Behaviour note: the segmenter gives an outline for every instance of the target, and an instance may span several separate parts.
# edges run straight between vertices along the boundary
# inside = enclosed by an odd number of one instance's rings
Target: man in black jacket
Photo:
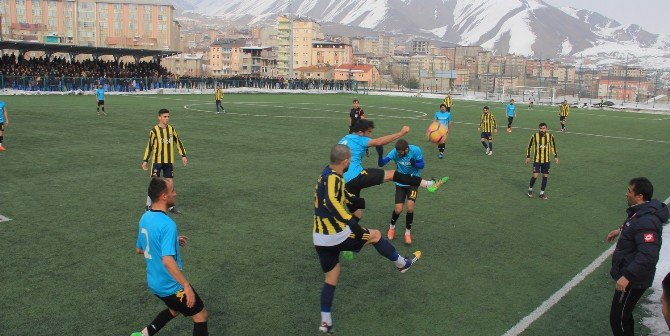
[[[607,241],[610,242],[620,235],[612,259],[611,275],[616,282],[615,291],[610,312],[610,323],[613,335],[634,335],[633,309],[647,288],[652,285],[661,246],[662,226],[669,218],[668,208],[665,204],[657,200],[652,200],[653,192],[653,186],[647,178],[640,177],[630,180],[626,195],[628,204],[627,217],[623,225],[618,229],[611,231],[607,236]]]

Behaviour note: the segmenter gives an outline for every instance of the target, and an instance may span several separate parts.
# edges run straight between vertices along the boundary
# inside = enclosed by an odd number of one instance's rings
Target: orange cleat
[[[5,151],[6,149],[6,148],[0,145],[0,151]]]
[[[410,245],[412,243],[411,234],[407,233],[404,236],[405,244]]]
[[[395,235],[395,228],[391,227],[390,227],[387,233],[387,237],[389,240],[393,240]]]

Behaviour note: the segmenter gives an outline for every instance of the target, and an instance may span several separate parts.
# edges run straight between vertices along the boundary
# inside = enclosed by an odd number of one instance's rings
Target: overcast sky
[[[544,2],[557,7],[568,6],[580,9],[585,9],[595,11],[605,16],[616,20],[623,24],[628,24],[635,23],[652,33],[670,34],[670,24],[667,19],[670,14],[670,0],[544,0]]]

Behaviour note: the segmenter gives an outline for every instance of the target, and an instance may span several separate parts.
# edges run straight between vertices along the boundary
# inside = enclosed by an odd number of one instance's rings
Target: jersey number
[[[150,248],[149,237],[148,232],[146,228],[142,228],[141,233],[145,235],[146,239],[146,248],[144,251],[144,255],[146,259],[152,259],[152,257],[150,253]]]

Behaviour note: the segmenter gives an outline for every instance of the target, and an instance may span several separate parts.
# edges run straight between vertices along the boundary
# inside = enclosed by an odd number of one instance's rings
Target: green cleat
[[[439,189],[443,184],[447,182],[449,178],[448,177],[444,177],[440,179],[435,179],[433,180],[434,184],[426,188],[431,193],[433,193]]]
[[[143,336],[142,332],[134,332],[129,336]]]

